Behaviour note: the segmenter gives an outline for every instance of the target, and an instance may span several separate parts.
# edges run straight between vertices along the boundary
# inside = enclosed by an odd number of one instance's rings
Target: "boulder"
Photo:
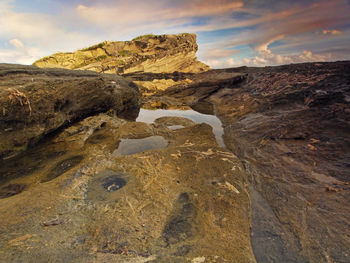
[[[137,110],[139,106],[139,92],[135,85],[116,75],[99,74],[94,72],[75,71],[60,69],[41,69],[31,66],[0,64],[0,103],[1,107],[0,122],[0,156],[4,157],[25,149],[30,145],[36,142],[45,135],[75,120],[91,115],[109,110],[118,114],[122,114],[129,110]]]

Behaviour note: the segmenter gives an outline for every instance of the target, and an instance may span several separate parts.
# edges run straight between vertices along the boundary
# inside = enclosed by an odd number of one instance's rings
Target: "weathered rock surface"
[[[160,108],[164,109],[181,108],[186,105],[189,106],[198,111],[207,114],[214,114],[212,104],[209,100],[212,95],[225,88],[229,88],[246,80],[248,74],[240,72],[228,72],[217,70],[209,70],[209,71],[197,74],[183,73],[166,74],[138,73],[128,74],[124,75],[128,80],[133,81],[138,85],[143,97],[143,107],[148,108]]]
[[[196,41],[196,34],[183,34],[175,35],[147,35],[138,37],[130,41],[121,41],[113,42],[109,41],[103,42],[94,46],[71,53],[57,53],[39,60],[33,64],[40,67],[76,69],[89,70],[106,73],[117,73],[121,74],[135,72],[152,72],[157,73],[170,72],[191,72],[196,73],[208,70],[209,67],[196,59],[196,52],[198,48]]]
[[[5,262],[198,262],[255,262],[249,238],[250,218],[248,187],[242,164],[233,153],[218,147],[210,126],[205,124],[196,124],[184,118],[163,118],[150,125],[138,122],[127,122],[117,118],[102,114],[86,119],[62,131],[48,141],[12,159],[0,161],[1,182],[0,193],[0,259]],[[169,143],[165,148],[140,152],[132,155],[116,156],[114,151],[126,140],[137,140],[148,136],[162,136]],[[174,131],[166,127],[170,124],[181,124],[185,127]]]
[[[23,150],[47,134],[75,120],[104,111],[111,110],[118,114],[134,109],[139,110],[139,93],[137,87],[133,84],[116,75],[102,74],[91,72],[75,71],[60,69],[42,69],[32,66],[27,66],[4,64],[0,64],[0,105],[1,109],[0,120],[0,156],[8,155]]]
[[[347,262],[350,254],[350,210],[348,204],[350,200],[350,99],[350,62],[337,62],[333,63],[316,63],[270,67],[259,69],[243,69],[248,75],[246,81],[240,85],[219,91],[211,99],[217,105],[216,112],[223,122],[225,127],[224,139],[228,148],[238,155],[243,162],[254,189],[251,194],[253,218],[252,241],[258,262]]]
[[[251,239],[257,262],[347,262],[350,254],[350,211],[348,205],[350,201],[350,186],[350,62],[335,62],[333,63],[313,63],[260,68],[248,68],[244,67],[235,69],[215,70],[195,75],[172,76],[177,79],[186,78],[192,79],[192,83],[185,85],[178,85],[145,97],[149,105],[160,105],[164,108],[175,105],[187,104],[196,106],[196,102],[214,104],[213,110],[222,121],[225,129],[224,138],[227,147],[242,160],[251,184],[250,193],[253,221]],[[225,76],[227,84],[219,85],[220,81],[211,82],[206,76]],[[209,85],[196,85],[197,81]],[[234,74],[240,75],[238,82]],[[133,74],[130,78],[141,78]]]
[[[0,258],[7,262],[203,262],[347,262],[350,254],[350,181],[350,62],[314,63],[261,68],[241,68],[210,71],[198,74],[186,73],[139,73],[127,74],[128,79],[139,81],[146,105],[151,108],[193,108],[204,113],[215,113],[223,123],[226,149],[219,147],[210,126],[179,117],[161,117],[152,123],[130,122],[103,114],[85,119],[63,130],[39,145],[10,159],[0,161]],[[128,145],[134,147],[140,151],[128,151]]]

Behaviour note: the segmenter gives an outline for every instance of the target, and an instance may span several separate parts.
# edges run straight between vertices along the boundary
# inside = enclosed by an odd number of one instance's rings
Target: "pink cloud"
[[[261,23],[253,30],[248,30],[237,36],[237,40],[231,41],[226,44],[226,47],[234,47],[240,45],[252,45],[259,53],[268,52],[268,46],[278,40],[290,41],[294,37],[303,34],[307,37],[306,34],[314,35],[309,41],[315,41],[315,32],[322,30],[323,34],[339,35],[341,32],[337,30],[323,30],[324,28],[337,26],[346,23],[350,23],[350,9],[348,4],[342,0],[336,0],[332,1],[325,1],[306,7],[299,7],[289,10],[276,13],[272,13],[260,18],[241,23],[241,27],[245,22],[246,25],[259,22]]]
[[[244,3],[241,1],[237,1],[215,0],[207,0],[203,1],[189,1],[188,4],[178,9],[179,11],[178,16],[182,17],[205,16],[210,16],[228,13],[235,11],[243,7]],[[170,17],[174,15],[173,13]],[[174,11],[176,10],[172,10],[170,11]]]
[[[230,13],[243,7],[243,1],[212,0],[206,0],[204,1],[195,1],[181,2],[177,6],[168,7],[164,6],[160,1],[137,2],[135,5],[130,4],[124,4],[119,2],[112,6],[100,6],[98,5],[88,6],[81,4],[76,7],[76,10],[79,16],[85,20],[98,25],[114,24],[126,22],[132,24],[161,22],[165,24],[169,23],[169,20],[180,20],[182,19],[206,16],[212,16]]]
[[[198,55],[200,55],[202,59],[207,60],[220,59],[229,57],[239,52],[238,50],[230,50],[218,48],[211,48],[213,47],[206,48],[205,45],[203,49],[203,47],[201,47],[199,53],[198,51]]]

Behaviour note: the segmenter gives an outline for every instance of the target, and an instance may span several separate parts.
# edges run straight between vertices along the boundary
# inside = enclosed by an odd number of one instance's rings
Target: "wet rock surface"
[[[242,68],[214,70],[195,75],[177,74],[172,76],[174,80],[191,80],[186,84],[173,85],[164,90],[154,91],[141,88],[147,107],[169,109],[187,104],[200,111],[206,110],[208,104],[214,105],[212,110],[221,120],[224,127],[224,139],[226,146],[242,160],[250,182],[253,221],[251,238],[257,262],[347,262],[350,252],[350,234],[349,230],[350,214],[347,204],[349,200],[350,148],[350,127],[349,123],[350,103],[350,61],[329,63],[312,63],[260,68]],[[129,74],[130,79],[140,80],[142,75],[145,80],[159,79],[160,76],[148,74]],[[167,74],[166,79],[172,78]]]
[[[74,71],[59,69],[41,69],[31,66],[0,64],[0,103],[1,107],[0,122],[0,156],[4,157],[26,149],[29,146],[33,145],[45,135],[56,130],[61,127],[82,118],[101,112],[111,111],[120,114],[130,109],[139,109],[139,95],[137,87],[133,84],[116,75],[102,75],[92,72]]]
[[[130,122],[101,114],[97,116],[87,118],[61,131],[45,142],[15,157],[3,161],[0,171],[3,176],[1,192],[9,185],[27,185],[22,191],[10,196],[0,199],[0,255],[3,262],[192,262],[197,258],[204,258],[209,262],[232,262],[238,260],[245,262],[255,262],[249,238],[250,218],[248,189],[242,165],[236,156],[218,146],[211,127],[206,124],[197,124],[185,118],[163,118],[152,123]],[[121,140],[127,138],[145,138],[145,136],[161,136],[169,142],[165,148],[144,151],[131,155],[118,157],[113,155]],[[17,166],[23,166],[39,159],[39,164],[25,174],[18,174]],[[169,129],[166,124],[183,123],[185,128],[175,130]],[[131,127],[129,136],[126,127]]]
[[[152,111],[141,109],[138,121],[129,121],[105,114],[89,117],[59,131],[36,146],[16,156],[0,160],[0,258],[6,262],[221,262],[348,262],[350,246],[349,174],[350,152],[350,62],[313,63],[260,68],[240,68],[210,71],[198,74],[175,73],[171,74],[128,74],[129,79],[145,82],[162,79],[185,82],[157,90],[141,89],[146,108],[187,109],[191,107],[205,114],[215,113],[223,125],[225,147],[219,147],[214,125],[205,118],[198,120],[190,114],[173,115],[174,109],[165,116],[163,110],[153,111],[153,116],[147,116]],[[142,140],[159,136],[168,143],[161,148],[139,149],[129,155],[114,155],[124,140]]]
[[[246,80],[247,74],[243,72],[216,70],[210,70],[205,72],[196,74],[183,73],[163,74],[142,73],[126,74],[125,77],[129,80],[134,81],[138,84],[139,88],[143,95],[144,108],[172,109],[184,106],[188,106],[205,114],[214,114],[213,105],[208,98],[220,90],[226,88],[230,88],[235,85],[238,85]],[[165,88],[156,89],[150,88],[146,84],[151,83],[157,80],[162,80],[162,78],[166,80],[174,80],[173,84],[164,89]],[[145,81],[140,81],[142,79]]]
[[[261,68],[240,68],[231,71],[246,74],[245,81],[220,90],[209,98],[215,106],[216,114],[224,124],[224,139],[226,146],[242,160],[251,184],[255,192],[251,193],[253,221],[252,232],[252,244],[258,262],[347,262],[350,249],[350,236],[349,227],[350,211],[346,205],[349,201],[349,191],[344,189],[332,191],[335,186],[347,185],[349,181],[350,145],[350,127],[349,123],[350,101],[349,62],[338,62],[334,63],[314,63]]]
[[[126,185],[126,181],[122,178],[121,178],[117,175],[112,175],[104,179],[103,183],[103,187],[109,192],[113,192],[118,190],[125,186]]]
[[[338,62],[334,63],[314,63],[248,70],[248,79],[243,85],[231,90],[222,90],[212,98],[217,107],[217,113],[223,122],[225,132],[224,139],[228,148],[238,155],[244,164],[252,185],[270,207],[261,211],[262,206],[257,202],[258,215],[257,220],[253,220],[253,236],[255,231],[254,247],[269,247],[270,262],[346,262],[349,256],[350,244],[350,234],[349,227],[350,211],[346,205],[349,201],[349,193],[347,189],[329,193],[329,187],[348,183],[350,179],[350,154],[350,127],[349,123],[350,101],[349,62]],[[264,263],[267,248],[263,251],[257,249],[257,259]],[[265,233],[260,232],[265,228]]]
[[[168,145],[168,142],[161,136],[151,136],[146,138],[138,139],[121,139],[118,148],[112,153],[116,156],[120,156],[131,155],[140,152],[148,150],[164,148]]]
[[[168,247],[170,244],[174,244],[190,239],[194,234],[194,227],[195,229],[194,221],[196,214],[196,209],[194,205],[190,201],[190,196],[186,193],[181,193],[178,198],[175,204],[175,208],[172,215],[170,216],[171,218],[164,228],[163,233],[163,237]],[[182,246],[180,250],[175,253],[178,254],[183,254],[179,256],[182,256],[189,251]]]

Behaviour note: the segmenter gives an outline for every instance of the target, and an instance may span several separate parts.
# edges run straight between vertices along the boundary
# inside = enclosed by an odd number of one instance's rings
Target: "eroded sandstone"
[[[198,47],[196,41],[196,35],[184,33],[177,35],[146,35],[138,37],[130,41],[106,41],[93,46],[70,53],[57,53],[34,62],[34,66],[49,68],[60,68],[90,70],[105,73],[114,73],[123,74],[135,72],[145,72],[162,73],[167,72],[171,73],[176,71],[181,72],[191,72],[196,73],[208,70],[209,67],[196,59],[196,54]]]
[[[196,124],[184,118],[163,118],[153,124],[127,121],[101,114],[84,120],[64,130],[43,144],[9,160],[3,160],[0,166],[2,191],[6,191],[9,185],[21,185],[25,187],[21,192],[0,198],[0,252],[2,260],[10,262],[148,262],[194,262],[199,258],[211,262],[255,262],[249,238],[250,221],[249,200],[247,183],[242,165],[235,155],[219,147],[210,126],[206,124]],[[168,141],[168,146],[162,149],[145,151],[125,156],[115,156],[113,153],[123,138],[143,138],[147,136],[161,136]],[[183,123],[186,127],[173,131],[165,125]],[[26,167],[25,177],[17,167]],[[130,135],[126,132],[131,126]]]

